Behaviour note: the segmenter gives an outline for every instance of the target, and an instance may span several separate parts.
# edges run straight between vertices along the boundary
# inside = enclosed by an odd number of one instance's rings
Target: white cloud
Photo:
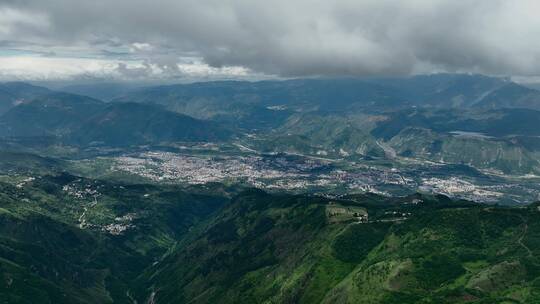
[[[154,48],[151,44],[147,43],[143,43],[135,42],[134,44],[133,42],[130,48],[130,52],[134,53],[139,52],[148,52],[153,50]]]
[[[46,14],[19,10],[4,7],[0,7],[0,40],[14,39],[16,40],[22,37],[27,38],[35,38],[40,34],[47,30],[50,26],[50,22]]]
[[[335,75],[372,75],[405,74],[438,71],[458,71],[526,77],[540,76],[540,17],[540,2],[536,0],[462,0],[412,0],[406,1],[384,0],[278,0],[270,1],[248,0],[210,0],[206,1],[184,0],[92,0],[19,0],[0,5],[10,21],[0,21],[0,41],[14,40],[27,43],[29,48],[73,48],[87,49],[79,53],[81,57],[106,51],[110,52],[105,57],[129,61],[137,61],[169,76],[176,77],[184,72],[178,65],[185,57],[203,58],[208,73],[241,67],[246,70],[285,76]],[[29,16],[36,16],[37,23],[27,22]],[[47,31],[39,31],[37,24],[43,24]]]
[[[200,61],[192,61],[188,63],[177,63],[177,70],[172,74],[161,66],[145,62],[87,58],[79,58],[43,57],[23,55],[19,56],[0,57],[0,80],[75,80],[81,78],[96,78],[118,80],[150,80],[169,79],[173,77],[181,77],[185,79],[226,78],[248,77],[253,74],[248,70],[241,67],[228,67],[218,68],[212,67]]]
[[[107,60],[88,59],[80,58],[48,58],[28,56],[10,56],[8,57],[0,57],[0,77],[4,79],[14,78],[24,80],[36,80],[63,79],[75,77],[82,75],[89,74],[100,76],[105,76],[113,72],[116,65],[112,62]]]

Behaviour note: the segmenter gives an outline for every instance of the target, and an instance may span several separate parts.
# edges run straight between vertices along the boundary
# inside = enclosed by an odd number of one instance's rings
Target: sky
[[[0,80],[118,80],[137,81],[146,80],[233,79],[334,76],[399,76],[443,72],[479,73],[489,75],[508,76],[531,82],[540,79],[540,0],[332,0],[234,0],[0,0]]]

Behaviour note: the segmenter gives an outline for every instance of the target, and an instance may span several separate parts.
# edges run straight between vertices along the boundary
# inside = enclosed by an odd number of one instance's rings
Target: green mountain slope
[[[535,234],[537,228],[536,222],[540,214],[537,210],[510,210],[485,208],[443,208],[413,217],[402,224],[392,226],[383,241],[368,254],[342,282],[326,295],[323,303],[463,303],[535,303],[540,300],[538,289],[539,266],[538,262],[539,250]]]
[[[536,303],[540,298],[540,244],[538,239],[540,218],[539,204],[516,208],[491,206],[464,201],[453,201],[443,196],[416,195],[392,198],[369,194],[350,196],[334,199],[302,195],[270,194],[254,189],[241,192],[218,184],[191,187],[130,184],[83,178],[56,172],[54,168],[44,175],[28,171],[6,171],[0,180],[0,297],[11,303],[145,303],[488,303]],[[37,158],[38,163],[47,168],[48,160]]]
[[[9,179],[3,178],[0,184],[0,298],[8,303],[132,303],[129,293],[130,282],[164,253],[196,223],[207,218],[227,202],[228,198],[196,190],[188,193],[177,187],[121,184],[85,179],[65,174],[55,175],[12,175]]]
[[[81,122],[100,110],[104,105],[102,101],[83,96],[64,93],[54,93],[31,100],[15,107],[0,117],[0,136],[11,137],[38,137],[42,136],[65,137],[80,126]]]
[[[481,99],[474,107],[489,108],[493,109],[500,108],[524,108],[540,110],[540,92],[534,89],[524,87],[514,83],[509,83],[491,92]]]
[[[404,110],[383,113],[384,119],[379,120],[371,132],[375,137],[389,139],[396,135],[405,128],[412,127],[429,129],[439,132],[446,132],[461,131],[481,133],[485,135],[496,137],[513,136],[540,136],[540,129],[536,127],[536,122],[540,120],[540,112],[535,110],[519,109],[491,110],[448,110],[421,108],[413,108]]]
[[[540,213],[536,208],[514,209],[491,207],[463,202],[454,202],[442,197],[416,196],[398,199],[386,199],[375,196],[360,196],[341,201],[295,196],[271,195],[256,191],[250,191],[239,196],[218,216],[189,235],[154,267],[150,268],[138,279],[137,296],[141,301],[147,300],[156,303],[314,303],[492,303],[506,300],[518,303],[535,303],[540,297],[538,286],[540,248],[535,236],[540,226],[535,224],[540,218]],[[369,223],[363,222],[366,211],[369,215]]]
[[[304,115],[294,115],[289,118],[287,122],[266,137],[259,141],[253,141],[247,144],[254,144],[254,148],[266,152],[285,152],[335,157],[341,157],[355,155],[380,157],[386,154],[374,137],[369,134],[362,123],[362,118],[356,118],[352,120],[348,117],[333,115],[302,114]]]
[[[167,111],[157,106],[132,103],[118,103],[109,106],[89,117],[70,135],[70,141],[85,145],[97,142],[111,146],[124,146],[165,142],[186,141],[219,141],[227,138],[231,135],[230,131],[212,122],[203,121],[184,115]]]
[[[480,134],[466,132],[449,134],[440,134],[428,129],[414,128],[406,128],[391,139],[388,143],[399,155],[441,162],[460,164],[466,164],[473,167],[485,169],[496,169],[509,174],[524,174],[540,172],[540,161],[537,151],[528,149],[513,138],[495,138],[484,136]]]
[[[13,138],[51,138],[65,144],[73,144],[83,146],[98,143],[110,146],[121,146],[145,144],[157,144],[161,142],[186,141],[217,141],[225,139],[231,135],[231,131],[213,122],[199,120],[183,115],[165,110],[160,106],[131,103],[123,103],[107,104],[95,99],[83,96],[63,93],[53,93],[16,106],[0,117],[0,137]]]
[[[21,103],[32,99],[38,96],[43,95],[50,93],[48,89],[42,87],[36,86],[21,82],[9,82],[5,83],[0,83],[0,115],[1,115],[17,105]]]

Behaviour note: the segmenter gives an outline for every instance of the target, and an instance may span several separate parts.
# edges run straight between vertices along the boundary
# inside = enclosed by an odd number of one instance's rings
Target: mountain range
[[[540,92],[505,79],[478,75],[439,74],[401,78],[378,78],[300,79],[252,82],[224,81],[137,88],[111,85],[78,86],[54,90],[22,83],[0,84],[0,300],[9,303],[396,303],[540,303],[540,189],[538,183],[540,172]]]
[[[230,135],[226,128],[219,127],[216,123],[203,121],[184,115],[167,111],[158,106],[129,103],[120,103],[108,104],[95,99],[83,96],[64,93],[50,93],[22,103],[8,111],[0,117],[0,136],[11,138],[16,137],[52,137],[64,143],[81,145],[102,144],[113,146],[148,144],[157,144],[163,141],[207,141],[225,139]]]
[[[10,82],[6,83],[0,83],[0,115],[4,113],[13,107],[23,102],[34,98],[35,97],[49,93],[51,91],[48,89],[43,87],[35,86],[22,82]]]
[[[238,103],[243,104],[259,104],[263,106],[282,106],[298,110],[344,111],[368,107],[378,107],[382,108],[415,106],[447,108],[474,108],[487,109],[510,108],[524,108],[540,110],[540,92],[517,84],[507,79],[465,74],[436,74],[404,78],[370,79],[343,78],[339,79],[307,79],[252,82],[232,81],[163,86],[137,90],[115,100],[162,104],[175,111],[183,112],[189,115],[196,115],[212,116],[212,112],[198,112],[197,107],[201,105],[216,109]]]
[[[53,142],[84,147],[97,146],[119,147],[180,142],[228,142],[238,139],[246,146],[264,153],[287,152],[318,156],[345,157],[351,156],[389,158],[400,156],[463,164],[515,174],[539,173],[540,130],[535,126],[540,119],[540,92],[517,84],[508,79],[466,74],[436,74],[403,78],[380,78],[302,79],[258,82],[226,81],[161,86],[120,90],[118,86],[104,86],[104,91],[127,92],[124,96],[113,99],[109,102],[70,93],[56,92],[22,83],[7,83],[2,85],[2,92],[9,92],[0,101],[4,105],[0,117],[0,137],[12,139],[31,138],[47,138]],[[244,137],[256,133],[255,137]]]

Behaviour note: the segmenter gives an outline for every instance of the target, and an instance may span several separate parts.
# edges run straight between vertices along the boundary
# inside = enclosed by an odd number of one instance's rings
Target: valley
[[[15,86],[0,115],[0,296],[9,303],[441,303],[534,303],[539,302],[540,246],[538,242],[540,211],[540,134],[535,123],[540,117],[534,102],[529,109],[514,107],[510,101],[498,99],[506,90],[508,80],[468,75],[436,75],[429,79],[438,89],[415,87],[426,80],[423,75],[407,80],[353,79],[264,81],[260,82],[215,82],[137,89],[107,102],[79,95],[23,86],[31,93],[16,95]],[[517,102],[535,96],[535,90],[513,90]]]
[[[134,0],[0,0],[0,304],[540,304],[540,2],[533,0],[506,1],[396,0],[323,1],[300,0],[242,1]]]
[[[122,182],[118,179],[95,179],[51,171],[43,174],[12,170],[1,175],[0,245],[0,296],[13,302],[28,303],[38,301],[48,303],[126,303],[153,301],[160,303],[186,303],[195,298],[197,303],[246,301],[375,303],[415,303],[420,297],[443,303],[469,303],[469,299],[534,303],[538,298],[535,285],[540,253],[536,238],[539,227],[535,223],[540,215],[538,203],[521,208],[497,206],[439,195],[417,194],[398,196],[350,192],[341,195],[295,194],[287,189],[260,189],[217,181],[169,182]],[[152,151],[154,159],[164,155]],[[505,276],[506,271],[512,271],[513,276]],[[439,248],[452,248],[448,253]]]
[[[249,187],[255,187],[271,191],[287,191],[293,193],[313,193],[334,197],[352,193],[364,193],[368,192],[388,196],[412,194],[418,191],[480,202],[519,205],[540,200],[540,176],[531,175],[521,176],[508,176],[485,170],[480,171],[467,166],[400,157],[395,157],[390,161],[382,159],[366,159],[332,158],[291,153],[263,153],[238,145],[202,143],[197,145],[189,144],[174,149],[134,152],[112,157],[103,156],[74,162],[75,172],[87,175],[91,168],[102,168],[91,173],[94,177],[108,178],[114,175],[123,175],[127,179],[134,177],[150,183],[187,184],[194,185],[212,183],[240,184]]]

